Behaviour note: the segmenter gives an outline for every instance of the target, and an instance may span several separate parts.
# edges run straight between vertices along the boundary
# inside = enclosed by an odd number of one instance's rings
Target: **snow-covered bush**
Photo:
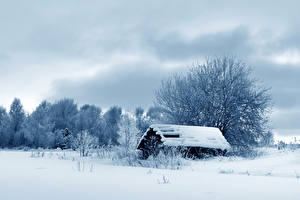
[[[137,145],[138,139],[138,132],[139,132],[136,127],[136,123],[134,119],[127,114],[123,114],[120,122],[120,126],[119,133],[120,137],[118,141],[120,145],[121,148],[124,148],[122,153],[126,154],[123,156],[129,156],[130,152],[131,151],[135,150]]]
[[[80,155],[84,157],[87,156],[88,156],[92,149],[95,149],[96,146],[98,142],[97,143],[98,138],[89,134],[90,133],[86,130],[79,132],[76,137],[74,143],[75,148],[79,150]]]

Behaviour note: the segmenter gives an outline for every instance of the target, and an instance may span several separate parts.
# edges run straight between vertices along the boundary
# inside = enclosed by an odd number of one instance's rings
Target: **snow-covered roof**
[[[156,133],[162,137],[162,142],[167,146],[180,146],[201,147],[212,148],[225,150],[230,148],[230,146],[218,128],[211,127],[193,126],[174,125],[166,124],[154,124],[150,126]]]

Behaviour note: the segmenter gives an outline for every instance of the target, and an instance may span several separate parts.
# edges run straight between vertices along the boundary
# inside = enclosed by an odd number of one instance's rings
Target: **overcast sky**
[[[17,1],[13,0],[0,0],[0,104],[8,108],[14,97],[20,98],[26,110],[30,112],[44,99],[52,101],[65,97],[74,98],[79,105],[84,103],[95,104],[105,109],[113,105],[119,105],[128,110],[132,110],[137,106],[150,107],[153,99],[153,91],[160,85],[160,80],[175,72],[185,71],[194,61],[200,61],[209,56],[220,55],[234,55],[253,67],[255,76],[272,88],[274,111],[272,115],[273,127],[282,134],[294,134],[300,130],[300,20],[299,12],[300,1],[203,1],[199,0],[181,1],[174,0],[166,1],[143,1],[139,0],[129,1],[104,1],[74,0],[70,1],[54,0],[50,1],[36,0]]]

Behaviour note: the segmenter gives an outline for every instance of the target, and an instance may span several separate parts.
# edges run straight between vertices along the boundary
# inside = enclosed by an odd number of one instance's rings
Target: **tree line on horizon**
[[[20,99],[15,98],[11,105],[8,113],[4,107],[0,106],[0,147],[7,147],[11,148],[15,147],[46,148],[72,148],[72,144],[70,141],[83,131],[87,131],[90,135],[94,137],[95,145],[119,145],[123,126],[125,126],[124,122],[127,122],[126,126],[135,126],[134,131],[138,138],[148,127],[151,122],[158,121],[160,116],[160,109],[151,106],[146,114],[142,107],[137,107],[133,116],[122,112],[122,108],[118,106],[113,106],[104,113],[100,107],[93,105],[85,104],[78,109],[78,106],[73,99],[61,99],[52,104],[46,101],[41,102],[32,113],[26,114],[24,110]]]

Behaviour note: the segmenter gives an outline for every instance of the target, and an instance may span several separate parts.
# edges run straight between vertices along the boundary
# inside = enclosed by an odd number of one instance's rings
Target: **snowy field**
[[[30,152],[0,150],[0,200],[23,200],[84,199],[107,200],[114,199],[118,200],[125,199],[131,200],[138,199],[198,199],[250,199],[279,199],[300,200],[300,151],[288,152],[274,150],[266,156],[251,160],[239,158],[216,158],[198,161],[191,161],[181,170],[152,169],[139,167],[128,167],[112,165],[110,162],[93,159],[81,160],[76,153],[69,152],[65,154],[61,152],[47,152],[42,155],[37,155]]]

